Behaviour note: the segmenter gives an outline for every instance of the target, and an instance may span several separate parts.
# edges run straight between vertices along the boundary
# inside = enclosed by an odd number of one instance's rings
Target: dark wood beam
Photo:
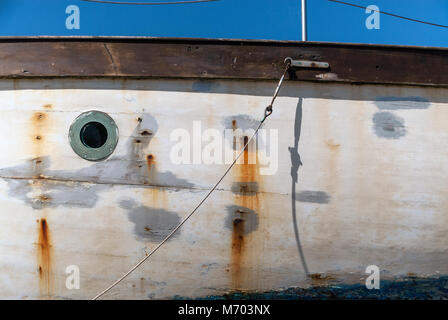
[[[285,57],[307,60],[328,62],[331,67],[327,70],[301,70],[291,71],[288,76],[292,80],[317,81],[323,82],[332,81],[354,83],[398,84],[411,85],[448,86],[448,48],[436,48],[307,42],[223,40],[189,39],[131,38],[102,38],[96,37],[74,38],[29,37],[27,38],[0,38],[0,78],[69,77],[117,77],[140,78],[188,78],[269,80],[278,79],[283,69]]]

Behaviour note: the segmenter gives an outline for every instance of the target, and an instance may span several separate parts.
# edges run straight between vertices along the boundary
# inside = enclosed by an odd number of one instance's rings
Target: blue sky
[[[209,3],[181,5],[147,6],[119,5],[90,3],[78,0],[0,0],[0,36],[53,35],[71,35],[138,36],[254,39],[301,40],[301,28],[300,17],[301,11],[300,0],[224,0]],[[308,41],[319,41],[411,45],[448,47],[448,29],[403,20],[385,15],[380,15],[380,29],[366,29],[365,22],[368,16],[363,9],[356,8],[323,0],[308,0]],[[343,0],[364,6],[375,5],[381,10],[413,18],[440,24],[448,25],[448,0]],[[67,29],[65,21],[68,16],[65,12],[68,5],[77,5],[80,11],[80,29]],[[170,0],[126,0],[138,2],[157,1],[161,2]]]

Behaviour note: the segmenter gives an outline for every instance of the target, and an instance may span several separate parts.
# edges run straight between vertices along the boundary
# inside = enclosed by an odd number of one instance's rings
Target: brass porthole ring
[[[70,144],[74,152],[84,159],[91,161],[99,161],[108,158],[113,152],[118,142],[118,128],[114,120],[110,116],[103,112],[97,111],[88,111],[79,115],[72,123],[69,130],[69,138]]]

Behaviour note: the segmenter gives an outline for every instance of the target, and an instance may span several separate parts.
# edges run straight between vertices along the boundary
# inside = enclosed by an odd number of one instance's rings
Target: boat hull
[[[301,82],[287,82],[275,104],[273,113],[265,123],[254,147],[243,154],[243,159],[255,159],[254,163],[238,163],[199,210],[155,255],[107,294],[104,298],[136,299],[197,298],[223,295],[233,291],[260,292],[338,284],[364,283],[367,277],[366,268],[371,265],[379,266],[381,279],[390,280],[411,277],[431,277],[448,274],[448,222],[446,189],[448,173],[446,165],[448,133],[445,120],[448,116],[447,91],[443,88]],[[5,79],[0,81],[0,130],[3,141],[0,145],[0,205],[2,209],[0,229],[0,297],[6,299],[89,299],[119,278],[161,241],[204,197],[228,166],[223,155],[210,164],[194,157],[194,152],[206,153],[207,140],[203,135],[209,128],[221,133],[223,150],[234,155],[261,118],[276,85],[275,81],[124,79]],[[108,159],[98,162],[86,161],[72,151],[68,138],[69,126],[80,113],[91,110],[103,111],[113,118],[119,128],[119,140],[116,150]],[[191,154],[182,164],[173,159],[173,150],[178,142],[175,132],[189,133]],[[79,289],[69,287],[70,265],[79,268]],[[236,133],[230,140],[226,132]]]

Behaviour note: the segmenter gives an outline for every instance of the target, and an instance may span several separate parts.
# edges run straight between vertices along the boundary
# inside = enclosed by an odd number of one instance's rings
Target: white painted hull
[[[109,298],[136,299],[186,297],[192,298],[223,294],[233,290],[265,291],[327,283],[339,279],[342,283],[363,282],[367,265],[377,265],[385,278],[413,275],[423,277],[448,273],[448,222],[446,188],[448,181],[447,157],[448,131],[445,120],[448,116],[447,89],[394,86],[346,85],[296,82],[286,84],[264,128],[279,130],[278,169],[275,175],[261,175],[257,165],[237,165],[212,196],[172,239],[145,264],[105,296]],[[172,131],[181,128],[192,132],[193,121],[201,121],[202,128],[228,129],[232,119],[236,119],[236,126],[260,119],[276,85],[272,82],[161,80],[1,80],[0,143],[0,219],[0,299],[87,299],[93,297],[127,271],[202,199],[224,171],[227,165],[176,165],[170,161],[170,150],[175,143],[169,139]],[[81,112],[94,109],[106,112],[117,122],[120,134],[117,149],[108,160],[96,163],[81,159],[71,149],[67,136],[70,124]],[[242,233],[232,226],[233,211],[241,207],[249,208],[253,214]],[[298,137],[301,163],[294,191],[292,186],[290,149]],[[68,265],[80,266],[80,289],[67,290],[65,270]],[[257,191],[246,195],[236,190],[246,181]],[[301,119],[300,136],[295,125]],[[43,235],[42,220],[47,221]],[[151,137],[140,134],[149,130]]]

